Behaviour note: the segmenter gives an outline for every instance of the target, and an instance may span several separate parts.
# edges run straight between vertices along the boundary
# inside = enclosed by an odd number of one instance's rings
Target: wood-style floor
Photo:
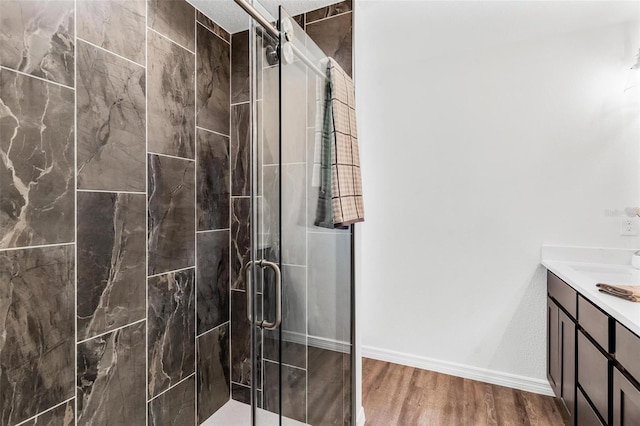
[[[547,426],[561,426],[567,424],[560,411],[558,403],[554,398],[419,369],[370,359],[363,359],[363,404],[368,426],[415,425],[425,425],[446,426],[450,425],[489,426],[520,426],[524,425]]]

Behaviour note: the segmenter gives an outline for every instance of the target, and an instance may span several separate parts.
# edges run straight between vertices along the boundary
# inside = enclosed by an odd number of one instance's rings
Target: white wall
[[[362,227],[360,319],[364,355],[439,368],[450,362],[460,375],[479,370],[490,382],[514,374],[514,387],[545,390],[545,273],[538,262],[542,243],[613,247],[640,247],[638,238],[619,236],[620,217],[607,216],[606,211],[639,205],[639,88],[624,89],[638,77],[628,71],[639,48],[638,4],[634,2],[376,1],[356,1],[355,32],[358,116],[363,166],[366,220]]]

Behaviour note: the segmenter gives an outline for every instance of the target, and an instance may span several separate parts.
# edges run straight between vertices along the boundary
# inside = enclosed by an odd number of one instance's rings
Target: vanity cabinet
[[[640,337],[625,327],[581,294],[549,271],[547,283],[548,294],[547,301],[547,376],[555,395],[563,401],[572,426],[640,426]]]
[[[573,289],[551,273],[548,278],[547,317],[548,336],[547,355],[548,361],[547,376],[556,396],[563,401],[567,413],[572,422],[575,417],[576,399],[575,375],[576,369],[576,322],[575,318],[577,294]]]

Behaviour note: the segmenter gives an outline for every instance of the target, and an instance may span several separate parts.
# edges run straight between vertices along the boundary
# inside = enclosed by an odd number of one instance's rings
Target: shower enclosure
[[[291,2],[297,16],[253,2],[243,4],[248,11],[259,10],[258,23],[234,0],[1,0],[0,23],[0,426],[36,424],[122,426],[205,425],[353,424],[352,231],[317,228],[313,225],[317,192],[314,174],[318,96],[324,92],[323,54],[307,33],[351,70],[351,3],[346,0],[314,11],[302,10],[309,2]]]
[[[249,64],[249,95],[250,133],[245,178],[248,183],[248,198],[231,199],[234,204],[244,203],[248,209],[238,208],[244,216],[232,215],[232,239],[244,231],[246,246],[232,244],[231,340],[232,400],[210,419],[211,424],[233,422],[262,425],[280,424],[352,424],[352,352],[352,230],[332,230],[314,226],[318,189],[314,166],[319,160],[319,147],[316,143],[316,134],[320,131],[322,98],[327,78],[323,68],[327,57],[301,27],[301,17],[291,17],[282,6],[271,12],[256,2],[236,1],[257,19],[251,21],[248,36]],[[240,159],[234,156],[232,148],[232,163],[237,166]],[[240,346],[245,350],[240,357],[236,349]]]

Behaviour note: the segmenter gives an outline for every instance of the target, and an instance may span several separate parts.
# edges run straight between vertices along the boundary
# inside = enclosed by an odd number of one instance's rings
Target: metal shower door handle
[[[276,263],[263,260],[258,261],[250,261],[245,264],[243,268],[243,273],[245,278],[246,288],[247,317],[250,323],[252,320],[252,313],[253,309],[252,300],[252,293],[251,266],[254,264],[263,268],[269,268],[273,270],[275,277],[275,305],[276,311],[275,320],[271,322],[264,320],[255,323],[256,325],[262,328],[272,330],[277,328],[281,323],[281,307],[282,291],[281,272],[279,267]]]
[[[275,277],[275,319],[272,323],[265,320],[261,321],[261,327],[266,329],[271,330],[277,329],[281,322],[281,305],[282,293],[281,272],[279,266],[275,263],[264,260],[260,260],[259,265],[263,268],[269,268],[273,270]]]

